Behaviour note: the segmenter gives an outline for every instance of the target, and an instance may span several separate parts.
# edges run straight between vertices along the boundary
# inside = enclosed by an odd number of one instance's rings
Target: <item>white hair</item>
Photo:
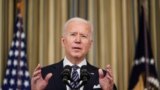
[[[87,24],[91,29],[91,38],[93,38],[93,25],[88,21],[82,18],[76,17],[74,17],[70,19],[64,24],[63,31],[63,37],[65,35],[66,31],[66,30],[68,26],[71,22],[79,22]]]

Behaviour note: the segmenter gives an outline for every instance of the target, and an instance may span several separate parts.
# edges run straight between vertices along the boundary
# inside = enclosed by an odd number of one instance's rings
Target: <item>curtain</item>
[[[112,67],[114,75],[114,80],[119,90],[127,90],[128,84],[128,80],[134,57],[134,52],[135,44],[137,37],[137,15],[136,10],[137,8],[135,0],[23,0],[25,5],[24,8],[24,24],[25,32],[27,35],[27,56],[30,74],[31,76],[34,69],[39,62],[43,66],[55,63],[61,60],[65,56],[63,47],[62,49],[60,40],[62,31],[62,26],[64,25],[65,21],[72,17],[81,17],[86,19],[93,23],[94,29],[94,41],[90,51],[87,56],[87,60],[92,64],[100,68],[105,68],[106,64],[110,64]],[[7,60],[8,51],[11,43],[13,31],[14,15],[14,9],[15,5],[14,4],[15,0],[0,0],[0,16],[0,72],[2,72],[0,75],[0,86],[3,80],[5,68]],[[160,49],[157,49],[159,44],[158,38],[160,35],[159,27],[157,18],[159,14],[160,8],[156,10],[155,6],[159,7],[155,0],[151,0],[152,21],[151,24],[152,28],[151,32],[152,36],[153,51],[157,64],[160,60],[158,54],[160,54]],[[155,12],[158,11],[158,13]]]

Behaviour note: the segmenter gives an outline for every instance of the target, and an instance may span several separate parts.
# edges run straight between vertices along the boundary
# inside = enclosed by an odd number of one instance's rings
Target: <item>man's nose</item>
[[[80,43],[81,41],[81,39],[80,35],[77,35],[75,39],[76,44],[77,43]]]

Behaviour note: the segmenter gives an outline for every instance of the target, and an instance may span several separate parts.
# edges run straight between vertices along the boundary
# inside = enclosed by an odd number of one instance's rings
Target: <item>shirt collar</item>
[[[73,64],[65,57],[64,56],[63,67],[67,65],[72,66]],[[87,65],[87,62],[85,58],[77,65],[80,67],[84,65]]]

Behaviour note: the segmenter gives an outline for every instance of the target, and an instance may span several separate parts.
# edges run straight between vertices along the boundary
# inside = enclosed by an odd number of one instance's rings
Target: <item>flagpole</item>
[[[148,40],[147,36],[148,38],[147,33],[147,27],[146,23],[147,24],[146,20],[147,18],[147,17],[146,13],[147,15],[146,10],[147,6],[146,8],[146,2],[148,1],[144,0],[143,0],[142,7],[143,10],[142,11],[143,15],[144,13],[143,18],[143,22],[144,26],[143,24],[144,32],[144,40],[145,54],[145,69],[146,71],[145,82],[147,90],[150,88],[150,85],[147,79],[149,76],[149,61],[148,48],[148,42],[147,38]]]
[[[22,29],[23,26],[19,26],[17,32],[19,31],[20,33],[19,40],[18,38],[19,45],[18,50],[19,56],[18,54],[18,59],[17,72],[17,80],[21,80],[21,76],[19,75],[22,74],[18,71],[21,71],[20,63],[21,59],[21,45],[20,47],[21,43],[21,39]],[[16,6],[18,15],[16,16],[19,22],[22,23],[23,23],[22,20],[22,14],[21,9],[22,11],[22,7],[21,4],[22,6],[21,0],[17,0],[16,2]],[[21,90],[21,85],[17,85],[18,90]]]

